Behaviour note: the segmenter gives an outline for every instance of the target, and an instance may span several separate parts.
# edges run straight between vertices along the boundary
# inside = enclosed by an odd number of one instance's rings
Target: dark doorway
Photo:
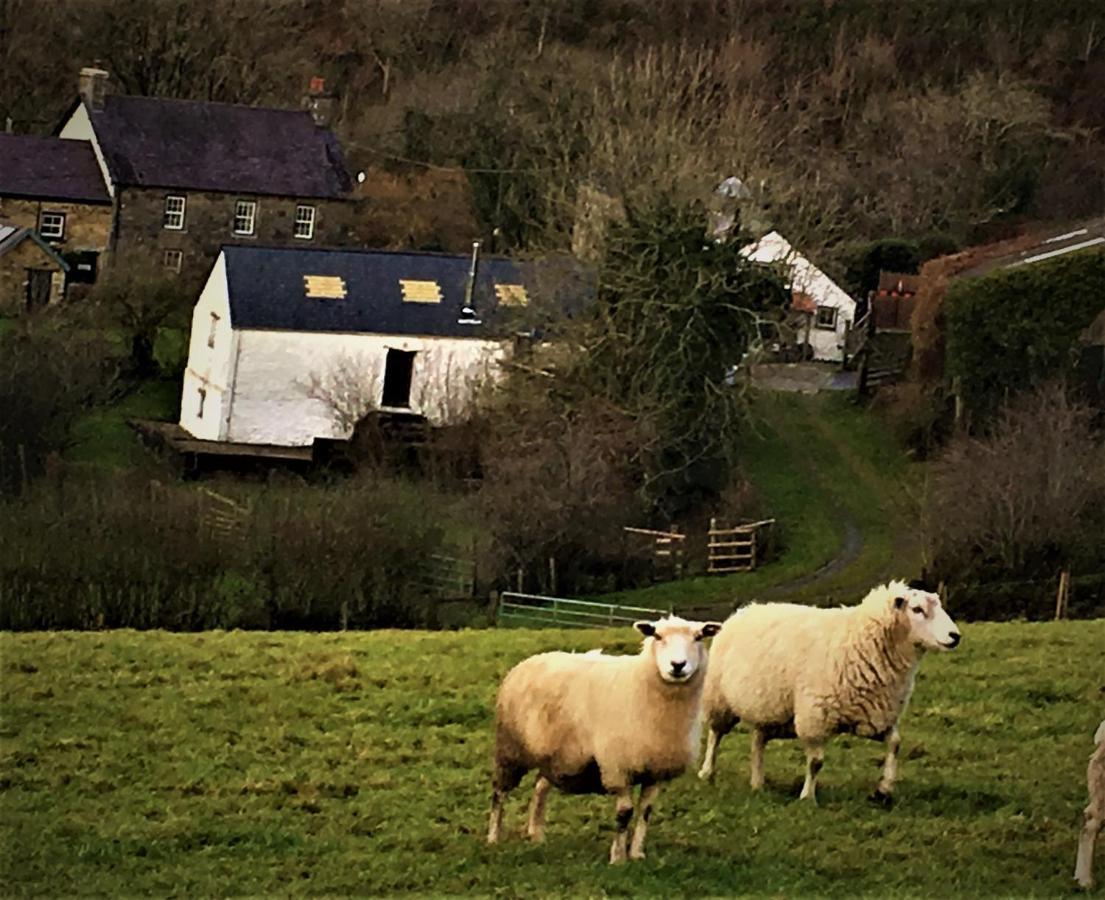
[[[27,269],[27,310],[33,310],[45,307],[49,303],[51,291],[52,277],[52,272],[48,270]]]
[[[402,408],[409,408],[413,367],[415,352],[391,349],[387,350],[382,400],[383,407]]]

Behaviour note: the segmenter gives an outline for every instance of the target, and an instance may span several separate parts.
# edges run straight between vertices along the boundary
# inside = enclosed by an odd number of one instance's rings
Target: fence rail
[[[582,627],[587,628],[629,625],[643,618],[656,619],[668,614],[662,610],[512,592],[504,592],[500,597],[497,609],[497,624],[503,626],[530,627],[534,625],[555,625],[561,627]]]
[[[759,528],[775,523],[774,518],[727,528],[719,528],[717,518],[710,518],[707,573],[712,574],[720,574],[754,570],[757,562],[757,536]]]

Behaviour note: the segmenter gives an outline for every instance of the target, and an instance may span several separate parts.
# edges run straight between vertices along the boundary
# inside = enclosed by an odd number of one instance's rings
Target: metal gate
[[[635,621],[643,619],[658,619],[668,614],[663,610],[511,592],[504,592],[500,597],[497,610],[497,624],[501,626],[532,627],[548,626],[589,628],[631,625]]]

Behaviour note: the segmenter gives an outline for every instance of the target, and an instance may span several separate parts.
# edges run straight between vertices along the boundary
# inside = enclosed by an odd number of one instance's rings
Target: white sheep
[[[767,740],[795,736],[804,744],[808,765],[800,798],[816,802],[816,778],[823,764],[824,746],[834,734],[849,733],[885,742],[887,753],[874,799],[890,803],[895,779],[900,738],[898,723],[912,692],[917,665],[924,648],[948,650],[960,643],[960,632],[942,607],[938,596],[895,581],[872,590],[859,605],[827,610],[791,604],[754,604],[737,611],[725,623],[712,648],[713,660],[705,684],[703,708],[710,730],[700,778],[712,778],[720,740],[740,720],[753,728],[750,784],[755,791],[764,785],[763,754]]]
[[[1090,800],[1084,811],[1084,818],[1079,840],[1074,878],[1082,888],[1089,889],[1093,887],[1093,856],[1097,836],[1105,823],[1105,719],[1097,729],[1094,739],[1096,750],[1091,756],[1087,770],[1087,782]]]
[[[656,622],[635,622],[635,626],[645,637],[640,653],[632,656],[548,652],[523,660],[505,676],[498,694],[492,801],[487,843],[497,843],[502,826],[504,798],[532,768],[538,772],[527,828],[530,839],[543,840],[546,799],[552,786],[566,793],[608,793],[616,795],[616,833],[610,854],[611,864],[626,861],[629,823],[633,816],[633,786],[641,785],[637,821],[628,857],[642,859],[648,822],[661,783],[680,775],[693,764],[699,747],[701,694],[708,656],[703,641],[720,630],[720,622],[692,622],[669,616]]]

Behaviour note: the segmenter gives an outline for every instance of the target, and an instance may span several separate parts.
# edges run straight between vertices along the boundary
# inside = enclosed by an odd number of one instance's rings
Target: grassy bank
[[[0,876],[7,895],[457,894],[540,895],[963,896],[1057,896],[1069,888],[1090,737],[1101,714],[1100,650],[1105,643],[1105,622],[969,625],[960,652],[926,658],[905,724],[899,803],[888,812],[864,801],[877,776],[877,746],[846,737],[830,745],[816,809],[795,802],[803,764],[793,741],[768,746],[768,790],[753,797],[745,787],[747,736],[736,734],[723,747],[716,786],[686,776],[660,796],[645,862],[614,869],[604,864],[613,822],[610,800],[553,796],[546,844],[534,847],[517,839],[526,798],[521,790],[508,808],[508,842],[485,847],[492,699],[498,679],[518,658],[551,647],[631,649],[630,632],[382,632],[337,634],[116,632],[1,635],[3,720],[0,732]]]

